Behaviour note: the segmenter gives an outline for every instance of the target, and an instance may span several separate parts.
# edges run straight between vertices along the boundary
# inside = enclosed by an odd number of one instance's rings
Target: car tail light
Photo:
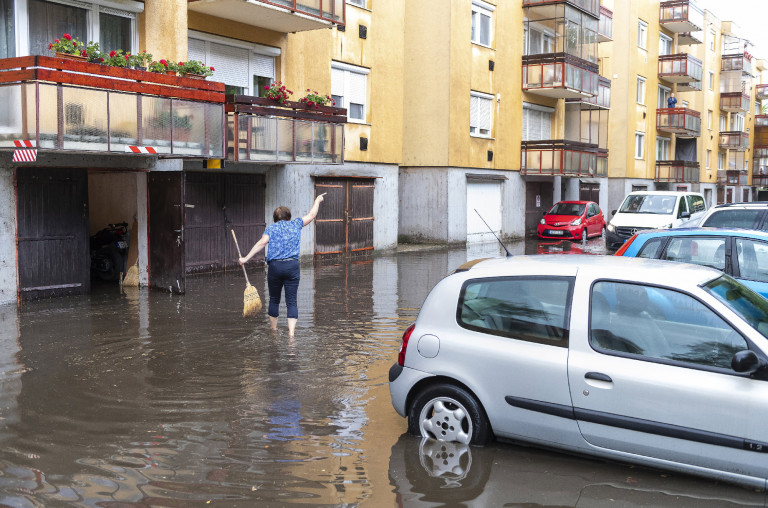
[[[415,327],[415,324],[413,324],[407,328],[403,335],[400,349],[398,355],[398,363],[400,366],[404,366],[405,357],[408,344],[411,335]]]
[[[627,240],[624,244],[615,254],[615,256],[622,256],[626,251],[634,240],[637,238],[637,234],[635,234]]]

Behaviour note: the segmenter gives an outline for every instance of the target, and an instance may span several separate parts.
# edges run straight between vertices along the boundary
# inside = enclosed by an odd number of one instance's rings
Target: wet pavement
[[[186,296],[100,285],[89,296],[25,303],[21,309],[0,306],[0,506],[58,506],[142,507],[153,506],[668,506],[764,506],[764,495],[714,482],[502,443],[480,448],[425,441],[406,434],[406,422],[391,409],[386,375],[396,356],[402,331],[414,320],[428,291],[447,273],[469,259],[504,254],[497,244],[461,249],[402,248],[400,252],[363,261],[320,266],[303,264],[299,294],[300,317],[295,338],[289,340],[284,319],[278,332],[270,332],[264,311],[251,320],[242,318],[243,272],[188,277]],[[514,255],[539,251],[604,254],[600,238],[583,244],[523,242],[509,246]],[[252,268],[250,280],[265,297],[265,272]]]

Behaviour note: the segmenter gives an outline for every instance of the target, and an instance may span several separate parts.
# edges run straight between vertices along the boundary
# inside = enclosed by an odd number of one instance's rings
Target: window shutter
[[[478,111],[479,109],[478,127],[481,129],[487,130],[489,135],[491,128],[491,100],[483,98],[478,98]]]
[[[207,66],[212,66],[216,69],[211,80],[224,82],[228,85],[242,87],[247,90],[250,89],[249,62],[249,51],[248,49],[229,46],[213,42],[209,42],[209,49],[208,58],[205,62]]]
[[[197,60],[206,63],[206,56],[205,43],[203,40],[188,38],[188,60]]]
[[[274,57],[254,53],[251,55],[252,59],[252,63],[253,73],[258,76],[272,79],[275,80],[275,61]]]
[[[539,140],[551,140],[551,113],[540,112],[540,119],[541,127]]]
[[[470,96],[470,127],[479,128],[478,121],[478,104],[479,98],[475,96]]]
[[[349,102],[353,102],[359,104],[366,104],[366,76],[363,74],[349,72],[350,89],[348,94]]]
[[[344,96],[344,85],[345,73],[343,70],[332,68],[331,71],[331,94],[342,97]],[[336,105],[341,107],[341,105]]]

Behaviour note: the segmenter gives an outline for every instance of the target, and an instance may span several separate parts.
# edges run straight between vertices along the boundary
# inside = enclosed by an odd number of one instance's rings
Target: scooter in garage
[[[125,273],[125,266],[128,248],[128,225],[125,221],[109,225],[90,237],[91,267],[91,275],[105,281],[115,282],[120,280],[120,273]]]

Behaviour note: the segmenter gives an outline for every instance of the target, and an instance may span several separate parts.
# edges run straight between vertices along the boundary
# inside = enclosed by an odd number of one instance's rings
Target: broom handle
[[[238,257],[242,257],[239,247],[237,239],[235,234],[234,229],[231,230],[238,254]],[[247,274],[244,264],[241,266],[243,270],[247,285],[251,286],[250,285]]]

